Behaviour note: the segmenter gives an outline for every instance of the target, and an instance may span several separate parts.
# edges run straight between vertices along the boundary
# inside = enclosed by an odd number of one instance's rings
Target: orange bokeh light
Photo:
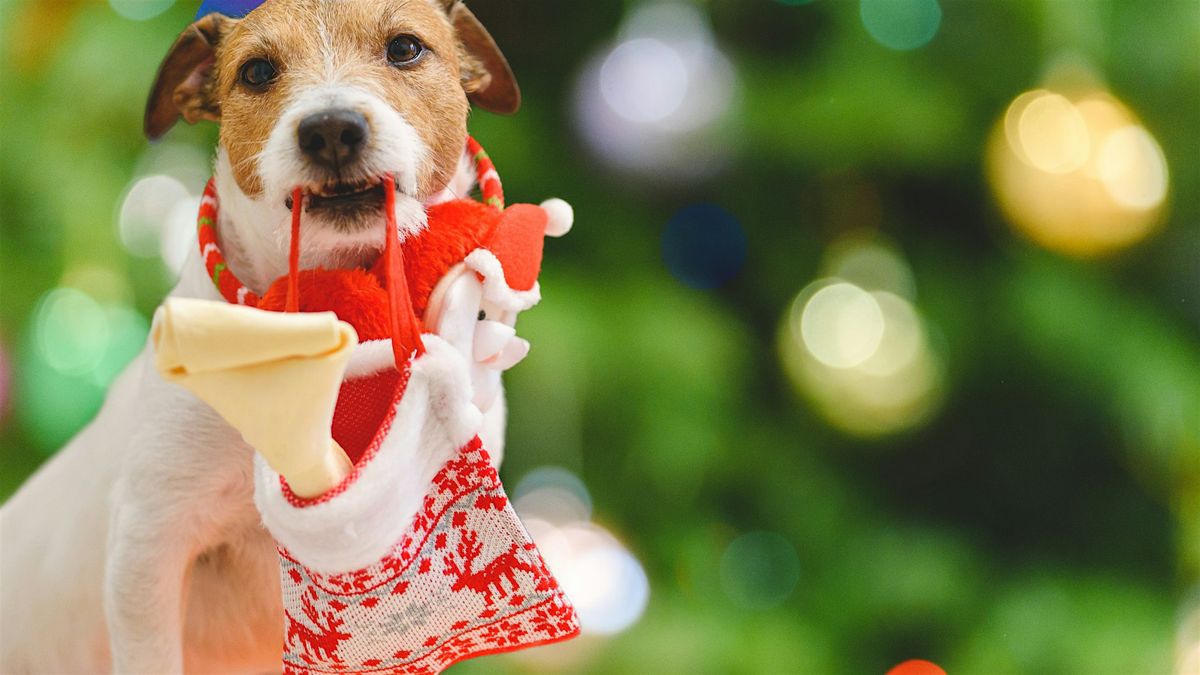
[[[946,673],[941,667],[934,663],[926,660],[914,659],[900,663],[888,671],[886,675],[946,675]]]

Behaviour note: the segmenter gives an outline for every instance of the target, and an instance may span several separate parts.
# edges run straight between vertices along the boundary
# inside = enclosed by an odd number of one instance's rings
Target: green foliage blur
[[[542,305],[522,318],[521,333],[535,345],[530,358],[509,374],[510,431],[504,476],[510,484],[538,465],[560,465],[583,477],[595,503],[595,516],[642,561],[650,580],[650,603],[640,623],[614,637],[588,636],[548,657],[495,657],[458,666],[458,672],[882,673],[907,658],[928,658],[952,673],[1162,673],[1174,668],[1178,625],[1193,610],[1200,564],[1200,4],[1193,0],[943,0],[941,27],[927,46],[896,52],[871,39],[850,0],[712,0],[700,4],[740,81],[726,168],[691,185],[621,174],[600,164],[577,133],[572,98],[580,68],[595,51],[609,49],[632,0],[477,0],[472,4],[507,53],[522,84],[526,107],[512,119],[476,113],[470,127],[497,163],[512,202],[560,196],[573,203],[578,217],[570,237],[547,244]],[[159,259],[130,256],[117,235],[117,210],[147,145],[140,132],[143,103],[159,61],[198,3],[182,1],[147,21],[130,21],[99,0],[6,0],[0,3],[0,339],[9,386],[0,433],[0,495],[7,496],[99,408],[105,386],[140,346],[148,317],[172,284]],[[1050,62],[1065,52],[1087,63],[1158,139],[1170,170],[1169,212],[1162,227],[1142,242],[1099,260],[1077,260],[1040,249],[1013,231],[990,191],[983,161],[986,137],[1016,95],[1038,86]],[[914,272],[916,299],[943,371],[939,405],[921,425],[888,436],[860,437],[837,430],[798,391],[781,362],[777,340],[794,297],[818,276],[829,245],[862,229],[891,243]],[[739,218],[748,240],[747,265],[731,283],[710,292],[678,282],[663,264],[661,236],[673,213],[695,203],[715,203]],[[92,371],[62,374],[40,362],[34,323],[47,292],[72,285],[126,313]],[[762,579],[731,555],[730,542],[756,531],[777,534],[794,549],[799,581],[771,602],[745,602]],[[179,126],[168,140],[211,149],[216,128]]]

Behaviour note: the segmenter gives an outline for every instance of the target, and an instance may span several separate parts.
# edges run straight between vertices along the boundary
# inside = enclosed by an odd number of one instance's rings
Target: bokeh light
[[[3,420],[7,413],[10,400],[11,382],[11,374],[10,370],[8,350],[4,343],[0,341],[0,420]]]
[[[155,174],[143,177],[132,183],[122,200],[118,218],[120,239],[126,250],[139,257],[152,257],[160,255],[164,229],[172,212],[178,205],[186,202],[190,196],[188,188],[172,176]]]
[[[144,345],[149,324],[142,315],[118,299],[127,294],[111,287],[111,281],[122,278],[96,269],[68,269],[64,279],[94,279],[100,292],[95,295],[67,286],[52,289],[40,299],[21,353],[15,401],[17,414],[38,446],[46,450],[55,450],[82,426],[97,410],[108,386]]]
[[[600,75],[601,92],[606,102],[618,116],[635,123],[656,123],[668,118],[682,107],[687,94],[688,80],[687,67],[680,53],[660,40],[652,38],[636,38],[618,45],[603,62]]]
[[[902,432],[920,426],[938,409],[943,393],[943,369],[937,353],[932,348],[923,317],[912,302],[911,274],[891,246],[856,233],[832,245],[824,269],[862,270],[848,261],[877,259],[887,260],[891,270],[879,275],[858,274],[859,284],[837,276],[816,280],[797,295],[779,332],[779,347],[783,366],[798,390],[830,424],[855,436],[872,437]],[[879,287],[892,287],[910,296],[901,295]]]
[[[1022,95],[1020,102],[1020,114],[1006,121],[1006,131],[1010,143],[1028,163],[1046,173],[1061,174],[1077,170],[1086,162],[1090,152],[1087,124],[1079,110],[1065,97],[1045,90],[1040,90]]]
[[[911,300],[916,299],[916,284],[911,270],[895,246],[869,232],[849,233],[841,237],[830,246],[824,258],[823,276],[843,279],[863,289],[887,291]]]
[[[663,237],[663,255],[666,266],[677,279],[688,286],[699,289],[713,289],[724,285],[736,277],[745,263],[747,255],[747,238],[739,221],[727,211],[715,205],[701,204],[684,208],[674,215],[666,226]]]
[[[834,282],[820,288],[807,300],[801,315],[800,330],[806,349],[821,363],[832,368],[845,369],[860,365],[877,352],[881,344],[884,330],[884,317],[879,304],[873,296],[855,285],[844,282]]]
[[[537,544],[545,561],[576,608],[584,632],[596,635],[612,635],[628,629],[642,616],[649,601],[649,581],[639,561],[620,541],[604,528],[590,521],[592,501],[585,484],[579,477],[564,468],[547,466],[533,469],[521,479],[512,493],[514,506],[530,535]]]
[[[1137,210],[1153,209],[1166,198],[1167,178],[1166,162],[1162,151],[1152,136],[1142,126],[1130,125],[1117,130],[1108,135],[1100,149],[1097,159],[1097,174],[1112,198],[1124,207]]]
[[[762,610],[777,606],[786,601],[793,593],[800,576],[800,563],[795,549],[787,539],[773,532],[751,532],[735,538],[725,550],[720,561],[720,574],[722,589],[735,605],[748,609]]]
[[[175,4],[175,0],[109,0],[109,4],[113,10],[125,18],[138,21],[144,21],[155,17],[166,11]]]
[[[576,608],[584,633],[612,636],[633,626],[644,612],[649,600],[649,581],[641,565],[631,552],[605,529],[592,523],[580,522],[559,526],[526,511],[520,514],[526,528],[538,546],[547,564]]]
[[[1178,614],[1179,618],[1175,638],[1175,672],[1184,675],[1191,675],[1200,672],[1200,588],[1194,587],[1184,597]]]
[[[1023,235],[1051,250],[1080,257],[1102,255],[1130,246],[1151,234],[1163,220],[1170,174],[1160,145],[1128,108],[1111,95],[1093,88],[1077,93],[1062,93],[1040,88],[1018,95],[996,126],[988,145],[987,162],[992,187],[1003,211]]]
[[[575,114],[578,130],[597,157],[612,168],[635,175],[652,175],[660,181],[687,182],[713,175],[723,167],[733,145],[729,127],[738,90],[737,75],[728,58],[717,47],[707,20],[697,6],[675,1],[645,3],[629,13],[614,44],[591,58],[580,73],[575,89]]]
[[[936,34],[940,26],[942,18],[942,10],[938,0],[860,0],[860,17],[868,33],[879,43],[891,49],[902,51],[916,49],[930,42]]]
[[[888,671],[886,675],[946,675],[946,671],[936,664],[926,660],[915,659],[905,661],[897,665]]]
[[[122,245],[133,255],[143,258],[161,258],[168,281],[176,279],[195,244],[195,221],[203,188],[211,171],[211,162],[208,155],[191,145],[167,141],[148,146],[139,158],[134,173],[136,177],[130,184],[122,198],[117,217],[118,229]]]
[[[66,375],[78,375],[90,372],[98,366],[109,345],[111,333],[107,315],[104,310],[91,296],[73,288],[57,288],[46,294],[39,305],[34,322],[34,331],[39,356],[49,367]]]
[[[159,247],[159,254],[170,279],[174,280],[180,275],[188,256],[197,246],[196,221],[201,199],[196,196],[190,196],[175,204],[164,220]]]
[[[586,486],[578,476],[561,467],[546,466],[534,469],[525,475],[512,492],[514,506],[519,513],[533,515],[556,524],[566,524],[591,520],[592,502]]]
[[[132,175],[140,177],[155,175],[162,175],[171,177],[183,184],[191,194],[199,195],[213,171],[213,162],[211,154],[200,149],[196,145],[165,139],[146,146],[138,158]]]

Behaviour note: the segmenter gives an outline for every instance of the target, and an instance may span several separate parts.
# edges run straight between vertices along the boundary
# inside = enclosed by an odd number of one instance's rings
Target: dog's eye
[[[482,321],[486,320],[487,316],[487,315],[486,311],[481,309],[478,314],[478,321]]]
[[[273,64],[269,61],[264,59],[252,59],[243,65],[240,72],[240,79],[242,83],[251,88],[256,90],[261,89],[274,80],[277,74],[277,70]]]
[[[425,47],[417,38],[411,35],[401,35],[392,39],[388,46],[387,53],[388,62],[396,66],[404,66],[413,64],[425,53]]]

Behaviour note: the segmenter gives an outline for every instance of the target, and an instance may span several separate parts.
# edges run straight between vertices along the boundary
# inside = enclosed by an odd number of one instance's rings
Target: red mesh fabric
[[[332,436],[347,453],[353,463],[358,463],[378,432],[393,403],[393,399],[400,376],[399,371],[390,368],[371,376],[345,381],[340,389],[332,425]]]

